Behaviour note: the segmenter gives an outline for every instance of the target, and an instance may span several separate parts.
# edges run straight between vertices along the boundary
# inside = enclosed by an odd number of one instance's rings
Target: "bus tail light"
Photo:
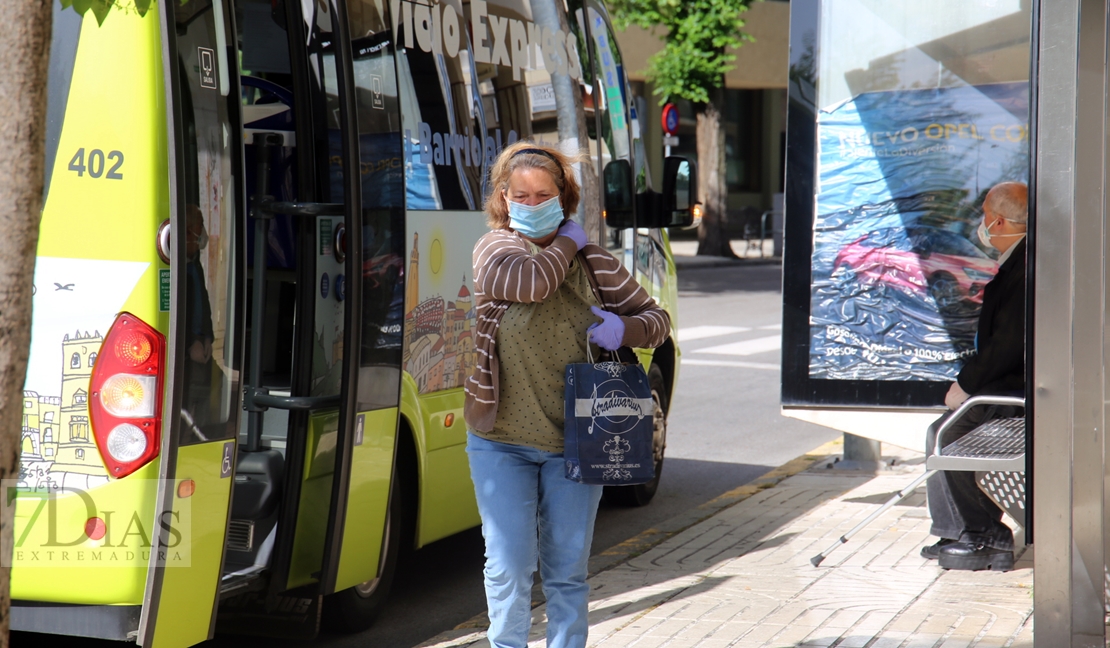
[[[110,475],[117,478],[129,475],[158,456],[161,442],[161,417],[164,374],[165,339],[160,333],[132,314],[124,312],[119,314],[105,338],[94,365],[90,382],[89,409],[92,429],[98,449]]]

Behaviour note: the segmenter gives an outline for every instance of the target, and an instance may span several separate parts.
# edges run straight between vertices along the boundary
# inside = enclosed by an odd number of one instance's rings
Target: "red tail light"
[[[124,312],[119,314],[106,336],[91,375],[89,408],[92,428],[97,446],[110,475],[117,478],[129,475],[159,455],[161,440],[162,395],[164,372],[165,340],[160,333],[132,314]]]

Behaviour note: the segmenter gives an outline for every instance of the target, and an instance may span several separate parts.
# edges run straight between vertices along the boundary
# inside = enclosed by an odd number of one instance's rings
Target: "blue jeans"
[[[563,454],[491,441],[468,432],[467,451],[486,545],[484,579],[490,624],[488,638],[492,648],[526,648],[531,621],[531,590],[538,559],[547,606],[547,645],[551,648],[581,648],[585,646],[588,629],[588,587],[586,580],[595,518],[603,487],[574,483],[565,478]]]

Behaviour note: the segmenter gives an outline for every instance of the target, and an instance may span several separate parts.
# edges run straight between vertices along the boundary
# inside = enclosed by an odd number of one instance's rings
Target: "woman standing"
[[[505,148],[491,169],[491,192],[485,205],[491,231],[479,240],[473,253],[477,316],[476,335],[478,365],[466,384],[465,418],[469,429],[467,449],[486,545],[484,577],[490,623],[488,638],[493,648],[525,648],[530,626],[533,575],[538,561],[548,608],[547,646],[554,648],[585,647],[587,632],[587,565],[602,486],[574,483],[564,478],[564,377],[566,364],[587,362],[587,338],[604,349],[657,347],[667,339],[671,320],[612,254],[587,242],[585,231],[568,217],[578,209],[579,189],[569,158],[553,147],[522,141]],[[602,300],[599,304],[591,284],[591,272]]]

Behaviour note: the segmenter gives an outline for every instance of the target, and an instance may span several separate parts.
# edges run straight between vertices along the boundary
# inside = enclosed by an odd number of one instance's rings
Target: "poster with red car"
[[[974,338],[983,289],[997,271],[995,250],[982,246],[976,235],[984,196],[994,184],[1007,180],[1028,182],[1028,85],[1024,83],[997,84],[867,93],[821,111],[817,120],[818,160],[813,241],[810,317],[809,378],[835,380],[950,381],[957,375],[963,359],[974,352]]]

